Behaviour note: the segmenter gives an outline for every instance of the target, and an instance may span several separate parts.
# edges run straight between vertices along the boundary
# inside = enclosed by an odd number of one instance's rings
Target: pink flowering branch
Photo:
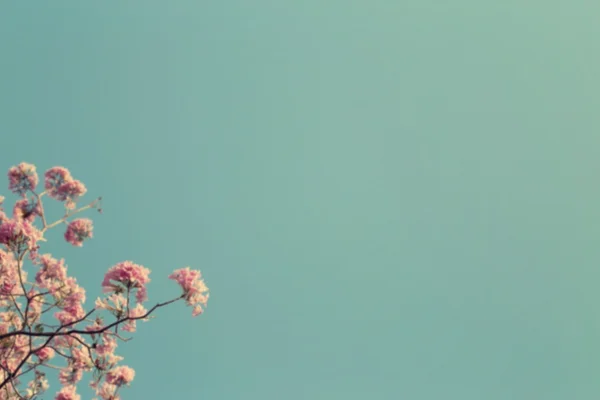
[[[146,301],[150,270],[130,261],[120,262],[108,270],[101,285],[107,296],[96,300],[95,307],[88,312],[84,312],[85,290],[77,284],[76,279],[68,276],[64,260],[57,260],[49,254],[39,254],[40,242],[45,242],[44,232],[63,223],[67,225],[64,237],[67,242],[77,247],[93,237],[93,222],[86,218],[68,220],[75,215],[95,207],[100,212],[101,197],[80,208],[76,208],[77,201],[88,191],[84,184],[72,177],[65,167],[52,167],[44,173],[44,192],[35,192],[39,181],[34,165],[22,163],[9,169],[9,189],[22,198],[15,203],[11,219],[2,208],[4,197],[0,196],[0,311],[0,339],[0,400],[19,399],[32,400],[49,387],[44,374],[39,368],[58,369],[62,389],[56,393],[55,400],[80,400],[75,388],[85,372],[93,372],[93,378],[90,384],[102,400],[119,400],[118,391],[133,380],[135,372],[132,368],[118,364],[123,358],[114,354],[118,341],[129,341],[119,334],[119,327],[128,332],[135,332],[137,320],[147,321],[158,308],[183,300],[193,309],[192,316],[200,315],[210,296],[199,271],[192,270],[188,267],[176,270],[168,278],[178,282],[183,294],[171,300],[156,304],[148,310],[142,305]],[[65,204],[65,216],[52,223],[48,223],[42,200],[45,195]],[[29,280],[23,267],[26,255],[38,267],[34,280]],[[103,310],[115,316],[114,322],[105,324],[100,316],[90,320],[91,314]],[[58,310],[53,314],[60,324],[54,327],[40,318],[53,309]],[[25,389],[19,389],[20,379],[30,373],[35,374]],[[64,368],[48,362],[56,356],[66,361]],[[42,223],[40,229],[34,224],[38,220]],[[91,324],[82,328],[77,326],[84,323]]]
[[[17,375],[17,371],[23,366],[32,354],[39,351],[48,346],[48,344],[55,336],[69,336],[75,334],[88,335],[101,334],[112,328],[130,320],[138,320],[146,318],[152,314],[152,312],[158,308],[168,305],[183,298],[183,295],[181,296],[166,302],[158,303],[142,316],[136,317],[129,317],[118,320],[100,329],[88,330],[83,330],[73,329],[63,332],[59,332],[63,329],[67,327],[78,323],[84,320],[85,318],[62,326],[56,332],[46,333],[41,333],[22,331],[11,332],[4,335],[0,335],[0,340],[13,336],[20,335],[30,337],[47,337],[48,339],[43,345],[35,349],[31,349],[26,357],[21,362],[16,369],[15,372],[11,372],[7,378],[0,384],[0,390]],[[95,308],[86,314],[86,318],[88,317],[96,310]],[[76,337],[75,339],[79,341]]]
[[[64,325],[61,325],[56,332],[31,332],[23,330],[15,331],[0,335],[0,340],[20,335],[30,337],[48,337],[52,338],[58,336],[63,336],[75,334],[85,335],[100,334],[116,326],[124,323],[128,321],[142,320],[149,317],[156,309],[168,305],[184,298],[184,294],[178,297],[162,303],[158,303],[143,315],[135,317],[126,317],[115,321],[101,328],[88,330],[73,329],[62,332],[59,331],[73,325],[83,322],[97,310],[96,308],[89,311],[83,318]]]

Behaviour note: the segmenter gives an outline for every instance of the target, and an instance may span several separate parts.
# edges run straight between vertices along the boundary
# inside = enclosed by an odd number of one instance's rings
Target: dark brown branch
[[[117,325],[130,320],[137,320],[147,318],[155,309],[165,306],[183,298],[184,294],[178,297],[163,303],[158,303],[143,315],[138,317],[127,317],[116,321],[102,328],[95,330],[86,331],[86,330],[73,329],[63,332],[59,331],[65,328],[74,325],[84,320],[96,310],[95,308],[86,314],[83,318],[61,326],[56,332],[48,333],[24,332],[22,331],[11,332],[0,336],[0,340],[13,336],[20,335],[35,337],[46,337],[48,338],[44,344],[35,349],[31,349],[16,368],[14,372],[10,372],[7,377],[0,385],[0,389],[6,386],[7,383],[14,379],[20,369],[34,353],[46,347],[55,336],[63,336],[75,334],[89,335],[102,333]]]

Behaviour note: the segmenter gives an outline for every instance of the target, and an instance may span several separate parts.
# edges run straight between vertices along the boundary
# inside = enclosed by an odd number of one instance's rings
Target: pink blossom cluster
[[[16,166],[11,167],[8,172],[9,184],[9,190],[19,195],[24,197],[28,191],[34,191],[39,181],[35,166],[24,162]]]
[[[75,180],[67,169],[63,167],[53,167],[45,172],[45,188],[49,197],[57,200],[66,202],[66,207],[70,209],[74,207],[76,201],[87,192],[87,190],[84,184],[78,180]]]
[[[56,398],[55,396],[55,400],[80,400],[81,396],[77,394],[76,393],[76,387],[71,385],[67,386],[65,386],[58,392]]]
[[[86,298],[84,289],[78,285],[76,279],[72,277],[68,277],[65,281],[63,286],[59,291],[55,292],[55,299],[61,302],[61,310],[54,314],[55,317],[63,326],[72,322],[80,320],[84,317],[85,313],[83,306]]]
[[[202,314],[203,310],[202,306],[206,306],[209,297],[208,290],[203,280],[202,281],[200,271],[192,270],[188,267],[176,270],[168,278],[174,280],[182,287],[184,297],[188,305],[193,307],[192,315],[195,316]]]
[[[49,294],[54,295],[65,287],[67,282],[67,268],[64,264],[64,259],[58,260],[54,259],[51,254],[44,254],[36,260],[39,268],[35,278],[37,284],[40,288],[48,290]]]
[[[147,300],[147,290],[145,285],[150,282],[149,273],[150,275],[150,270],[142,266],[136,264],[130,261],[125,261],[117,264],[109,269],[105,275],[103,282],[102,281],[103,292],[108,293],[114,292],[116,293],[120,293],[126,290],[131,291],[136,290],[136,300],[141,303]]]
[[[125,384],[128,384],[132,382],[135,375],[135,371],[131,368],[126,366],[119,366],[114,368],[107,374],[106,378],[106,382],[113,385],[118,386]]]
[[[44,234],[48,230],[66,222],[65,241],[79,248],[83,242],[93,237],[93,222],[85,217],[68,221],[74,215],[89,208],[97,208],[99,199],[77,210],[74,203],[87,191],[83,183],[74,179],[65,167],[53,167],[45,172],[45,192],[37,193],[38,178],[35,165],[22,163],[9,169],[9,190],[21,197],[13,206],[12,219],[3,210],[4,197],[0,195],[0,400],[35,399],[49,388],[44,369],[58,368],[48,362],[64,361],[57,376],[62,386],[55,396],[54,400],[81,400],[76,388],[85,373],[94,372],[90,385],[100,400],[120,400],[119,389],[133,382],[135,372],[132,368],[119,364],[124,358],[115,354],[121,335],[136,332],[136,321],[147,321],[154,310],[180,300],[193,308],[193,316],[201,314],[208,301],[208,290],[199,272],[188,267],[174,271],[168,278],[176,281],[184,293],[173,299],[148,308],[141,304],[146,301],[150,270],[131,261],[120,262],[108,269],[101,284],[105,296],[97,299],[94,308],[89,311],[85,309],[86,292],[68,272],[64,259],[58,259],[47,253],[39,254],[40,244],[46,241]],[[65,203],[66,215],[54,222],[48,222],[41,199],[46,196]],[[34,278],[31,282],[24,268],[27,259],[35,269]],[[24,389],[20,384],[27,374],[33,375]],[[43,318],[44,314],[52,311],[54,319]],[[100,313],[105,313],[114,320],[106,321]]]
[[[55,356],[55,352],[52,348],[48,347],[45,347],[41,349],[34,353],[38,358],[41,362],[46,361],[51,359]]]
[[[25,249],[33,251],[36,249],[37,241],[42,238],[42,232],[29,222],[25,220],[10,219],[12,220],[4,221],[0,226],[0,243],[6,245],[9,250],[19,252]]]
[[[84,240],[89,239],[93,237],[93,231],[92,220],[85,218],[79,218],[81,219],[76,219],[70,222],[64,235],[66,241],[77,247],[81,247]]]
[[[18,221],[23,220],[32,223],[35,219],[37,217],[41,216],[41,205],[32,198],[31,200],[26,199],[22,199],[16,202],[13,211],[13,219]]]
[[[19,291],[18,283],[19,281],[19,273],[21,274],[21,279],[26,279],[26,272],[24,271],[18,272],[17,263],[13,253],[0,250],[0,294],[5,296],[14,295],[23,295],[23,290]]]

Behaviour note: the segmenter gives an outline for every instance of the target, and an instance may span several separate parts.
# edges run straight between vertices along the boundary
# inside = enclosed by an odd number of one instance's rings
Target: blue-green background
[[[162,310],[118,351],[137,372],[134,384],[123,392],[124,399],[433,399],[597,399],[600,394],[600,245],[600,193],[598,186],[600,131],[599,3],[595,1],[266,0],[208,1],[0,1],[0,147],[2,170],[22,161],[35,163],[41,171],[62,164],[89,187],[89,199],[103,194],[105,214],[93,214],[96,238],[79,250],[60,242],[62,231],[50,236],[58,242],[45,249],[66,258],[71,272],[88,290],[88,305],[96,298],[105,269],[127,258],[152,269],[151,302],[169,299],[180,292],[166,277],[174,269],[188,265],[202,270],[212,294],[206,313],[195,320],[181,303]],[[80,386],[88,399],[87,377]]]

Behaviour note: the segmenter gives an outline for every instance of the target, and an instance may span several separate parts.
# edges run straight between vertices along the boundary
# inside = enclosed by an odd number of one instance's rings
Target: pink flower
[[[44,296],[42,295],[34,289],[30,289],[27,296],[30,300],[28,312],[27,317],[30,322],[30,324],[36,322],[41,315],[42,309],[44,304],[43,300]]]
[[[58,293],[63,296],[62,301],[62,310],[53,315],[64,325],[80,319],[84,317],[86,311],[82,308],[85,301],[85,290],[76,284],[76,279],[71,277],[65,281],[66,289],[60,289],[62,290]]]
[[[85,218],[80,218],[82,219],[77,219],[70,222],[64,235],[66,241],[70,243],[74,246],[81,247],[84,240],[94,237],[92,232],[93,228],[92,224],[92,220]]]
[[[107,357],[111,356],[114,351],[117,347],[117,341],[112,337],[107,334],[102,334],[102,343],[97,345],[96,352],[99,356]]]
[[[37,242],[42,236],[41,232],[27,221],[23,220],[19,221],[14,219],[3,222],[0,226],[0,243],[5,244],[10,250],[20,252],[26,248],[35,249]]]
[[[22,290],[19,284],[19,279],[17,263],[13,254],[0,250],[0,295],[11,295],[21,294]],[[26,281],[26,275],[25,271],[21,271],[21,276]]]
[[[62,297],[62,293],[66,293],[65,289],[65,285],[69,284],[70,281],[67,277],[67,268],[64,264],[64,258],[59,261],[55,259],[49,254],[41,255],[36,262],[40,267],[36,274],[35,279],[36,283],[40,286],[40,288],[48,290],[53,295]]]
[[[59,376],[59,380],[62,385],[75,385],[80,382],[83,376],[83,372],[81,369],[77,369],[67,366],[60,371]]]
[[[113,384],[119,386],[125,384],[129,384],[133,380],[135,375],[135,371],[131,368],[126,366],[118,366],[113,369],[107,373],[106,378],[106,383]]]
[[[64,184],[59,187],[58,193],[58,199],[62,201],[66,201],[66,208],[71,209],[75,207],[75,202],[88,191],[83,183],[77,180],[73,180]]]
[[[207,287],[201,277],[201,272],[197,270],[192,270],[188,267],[176,270],[168,278],[174,280],[181,286],[187,305],[194,307],[192,314],[194,316],[200,315],[203,311],[202,306],[206,306],[209,296]]]
[[[53,358],[55,356],[55,352],[52,348],[48,347],[45,347],[35,352],[35,354],[39,359],[41,362],[46,361]]]
[[[123,311],[126,307],[127,303],[127,298],[121,294],[113,293],[104,299],[98,298],[95,303],[95,307],[98,309],[104,309],[108,310],[112,312],[119,312]]]
[[[148,312],[142,304],[137,304],[135,307],[129,310],[129,317],[132,318],[138,318],[146,314]],[[123,330],[130,332],[135,332],[136,330],[136,324],[137,320],[127,320],[123,326]]]
[[[53,167],[45,172],[45,188],[48,194],[48,196],[59,201],[66,201],[66,207],[70,209],[74,207],[74,202],[78,200],[78,198],[85,194],[87,190],[84,184],[81,182],[72,178],[69,171],[63,167]]]
[[[81,399],[80,395],[76,394],[76,387],[71,385],[62,388],[60,392],[58,392],[55,398],[55,400],[79,400]]]
[[[135,264],[130,261],[124,261],[110,268],[107,272],[102,283],[103,291],[106,293],[123,291],[129,288],[130,290],[137,289],[136,297],[137,301],[141,303],[147,299],[147,294],[145,285],[150,281],[149,276],[150,270],[142,266]]]
[[[58,193],[58,188],[65,183],[73,180],[69,172],[66,168],[57,166],[49,169],[44,173],[45,179],[45,188],[51,198],[55,198]]]
[[[24,197],[28,191],[34,191],[38,183],[39,179],[34,165],[23,162],[17,166],[10,167],[8,174],[9,182],[9,189],[14,193]]]
[[[71,350],[72,356],[72,367],[76,369],[80,369],[88,371],[94,366],[93,360],[91,359],[89,354],[86,348],[82,347],[76,347]]]
[[[16,220],[25,220],[31,223],[35,220],[36,216],[41,216],[42,211],[40,206],[38,202],[27,200],[29,199],[21,199],[15,203],[13,210],[13,218]]]
[[[117,386],[105,382],[96,390],[96,394],[101,397],[102,400],[118,400],[121,398],[117,395],[114,394],[117,388]]]
[[[193,307],[192,314],[193,317],[201,315],[203,312],[203,310],[201,306],[199,305],[197,305]]]

